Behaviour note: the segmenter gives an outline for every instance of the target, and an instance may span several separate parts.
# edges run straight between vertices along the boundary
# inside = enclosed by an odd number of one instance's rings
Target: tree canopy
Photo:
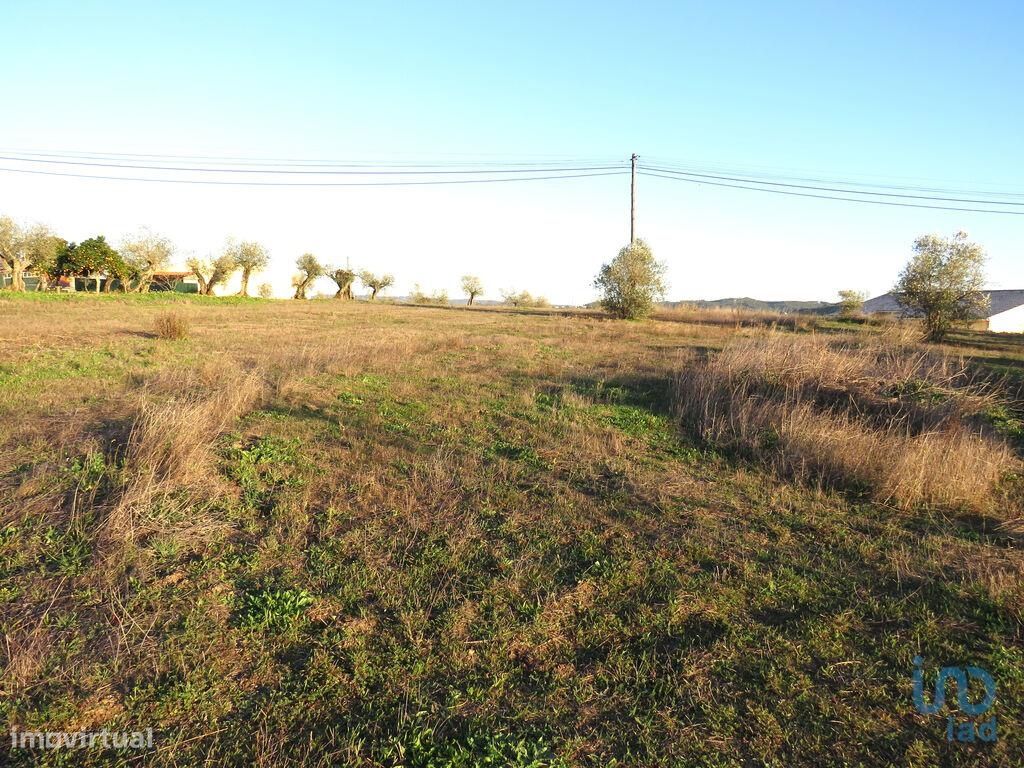
[[[211,261],[192,257],[187,260],[187,266],[195,274],[200,286],[200,295],[213,295],[217,286],[226,282],[238,267],[233,255],[229,252],[225,252]]]
[[[0,261],[11,273],[12,279],[11,286],[12,290],[25,291],[24,275],[25,271],[35,271],[44,280],[56,270],[57,257],[65,243],[42,224],[26,228],[22,227],[9,217],[0,217]]]
[[[96,278],[95,291],[99,292],[101,288],[100,275],[107,274],[106,290],[109,290],[111,278],[116,277],[122,280],[122,287],[127,277],[127,266],[120,255],[106,240],[103,235],[84,240],[80,243],[68,243],[59,254],[56,261],[56,272],[63,275],[91,276]]]
[[[483,294],[483,287],[482,282],[479,277],[471,275],[464,275],[461,279],[461,286],[463,291],[467,296],[467,305],[472,306],[477,296]]]
[[[241,282],[239,296],[248,296],[248,286],[252,274],[263,270],[268,266],[270,258],[269,253],[266,248],[256,241],[242,241],[237,243],[230,242],[225,250],[233,259],[237,267],[241,272]]]
[[[927,339],[934,341],[942,340],[954,325],[982,317],[989,304],[989,299],[982,291],[985,280],[984,268],[985,254],[980,245],[968,241],[966,232],[960,231],[948,239],[932,234],[919,237],[913,245],[914,254],[902,271],[893,291],[897,301],[908,314],[920,314],[923,318]]]
[[[352,286],[357,276],[355,271],[347,268],[333,267],[326,270],[327,275],[336,283],[337,287],[335,298],[344,299],[353,299]]]
[[[374,300],[380,292],[386,289],[394,284],[394,276],[390,274],[386,274],[378,275],[367,270],[362,270],[359,274],[360,279],[371,291],[370,300]]]
[[[132,271],[132,289],[136,292],[146,292],[152,282],[154,273],[167,268],[173,256],[174,246],[168,238],[146,231],[123,240],[119,248],[120,256]]]
[[[324,274],[324,268],[313,254],[309,253],[305,253],[297,259],[296,266],[300,273],[293,278],[293,285],[296,290],[294,297],[296,299],[303,299],[307,298],[306,293],[309,286],[314,280]]]
[[[601,291],[601,304],[606,310],[623,319],[636,319],[650,314],[655,302],[663,298],[666,290],[664,278],[666,266],[655,259],[648,243],[638,239],[621,249],[615,259],[603,265],[593,284]]]

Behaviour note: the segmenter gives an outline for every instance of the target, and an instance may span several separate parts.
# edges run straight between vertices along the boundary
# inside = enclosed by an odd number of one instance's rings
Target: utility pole
[[[636,172],[638,155],[635,152],[631,157],[631,207],[630,230],[630,244],[632,245],[635,241],[636,205]]]

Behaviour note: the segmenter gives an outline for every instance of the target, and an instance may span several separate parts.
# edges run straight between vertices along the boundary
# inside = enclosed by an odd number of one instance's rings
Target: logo
[[[925,701],[923,661],[922,657],[916,655],[913,661],[915,667],[912,675],[914,704],[919,713],[929,715],[939,713],[946,704],[946,683],[950,678],[956,682],[956,697],[958,710],[969,718],[977,718],[987,713],[995,701],[996,687],[993,678],[986,670],[975,666],[959,667],[942,667],[936,679],[931,704]],[[982,723],[969,719],[959,720],[951,714],[946,717],[946,741],[973,742],[977,741],[994,742],[997,736],[995,715]],[[984,696],[977,702],[971,701],[970,680],[979,680],[984,688]]]

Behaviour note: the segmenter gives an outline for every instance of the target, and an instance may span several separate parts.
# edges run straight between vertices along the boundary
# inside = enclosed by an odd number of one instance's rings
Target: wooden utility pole
[[[636,205],[636,169],[638,156],[634,153],[631,157],[631,209],[630,232],[630,244],[632,245],[635,241]]]

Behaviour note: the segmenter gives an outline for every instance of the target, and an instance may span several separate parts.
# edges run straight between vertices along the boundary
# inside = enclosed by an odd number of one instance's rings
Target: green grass
[[[849,495],[793,484],[736,458],[716,454],[676,429],[668,393],[679,344],[706,340],[672,335],[676,324],[629,323],[451,310],[225,301],[209,305],[188,351],[154,350],[146,366],[132,351],[147,339],[100,336],[72,354],[53,349],[49,363],[0,358],[12,395],[0,449],[0,625],[12,648],[40,665],[22,684],[6,675],[0,717],[25,728],[130,730],[154,727],[157,753],[13,752],[11,765],[598,766],[1019,765],[1024,749],[1024,601],[1020,536],[1003,520],[921,508],[905,513]],[[127,467],[122,448],[138,397],[155,397],[142,384],[174,371],[186,357],[197,367],[228,356],[252,363],[252,344],[281,347],[281,327],[346,353],[318,363],[212,439],[211,474],[190,479],[202,503],[134,541],[109,542],[103,526]],[[912,660],[920,653],[932,674],[940,664],[976,664],[992,672],[998,687],[996,744],[948,744],[943,717],[919,715],[910,701]],[[144,329],[159,300],[73,297],[76,312],[114,313],[119,323]],[[53,371],[50,413],[81,420],[81,432],[45,440],[43,411],[33,412],[39,370]],[[267,338],[235,346],[238,315]],[[88,410],[74,404],[85,380],[103,382]],[[34,296],[21,305],[46,317],[55,299]],[[1016,415],[990,413],[993,427],[1013,431]],[[33,636],[47,641],[35,657],[26,651]],[[82,361],[90,372],[78,377],[70,359]]]

